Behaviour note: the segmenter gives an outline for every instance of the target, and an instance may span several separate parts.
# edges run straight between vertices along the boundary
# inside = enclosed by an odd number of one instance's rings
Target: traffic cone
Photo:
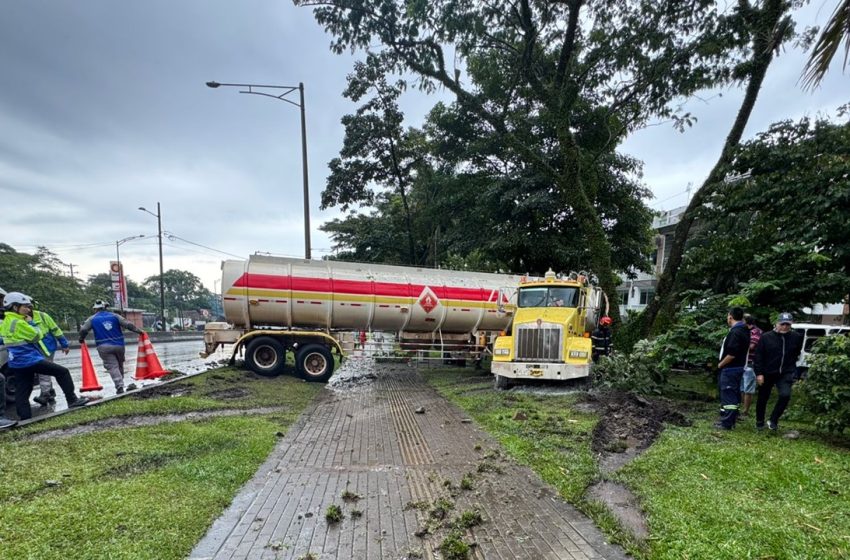
[[[170,373],[163,369],[156,355],[155,351],[149,338],[146,333],[141,333],[139,337],[139,344],[137,356],[137,366],[134,380],[156,379]]]
[[[81,392],[96,391],[102,390],[103,388],[100,384],[95,372],[93,364],[87,346],[84,344],[81,345],[82,371],[82,385],[80,389]]]

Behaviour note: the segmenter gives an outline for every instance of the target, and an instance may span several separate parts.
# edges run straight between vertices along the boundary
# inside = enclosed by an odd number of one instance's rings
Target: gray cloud
[[[329,160],[339,152],[343,131],[339,119],[355,107],[341,95],[353,58],[330,53],[327,38],[308,9],[297,9],[287,2],[202,0],[130,2],[54,0],[50,2],[6,2],[0,25],[0,192],[4,207],[15,204],[16,212],[4,212],[3,241],[25,251],[46,244],[85,275],[106,271],[118,239],[137,234],[156,234],[156,219],[137,210],[140,205],[154,211],[161,201],[164,229],[189,240],[244,257],[256,250],[301,256],[303,247],[300,123],[297,109],[282,102],[239,94],[233,88],[207,89],[205,81],[289,84],[305,83],[311,199],[312,239],[316,257],[331,245],[317,227],[336,213],[317,210]],[[741,92],[732,89],[706,103],[694,100],[687,105],[700,119],[695,127],[682,135],[663,125],[640,131],[624,145],[624,150],[646,161],[645,180],[661,200],[683,190],[689,180],[698,185],[715,158],[736,110]],[[804,59],[798,52],[785,53],[771,71],[748,135],[779,119],[836,107],[847,88],[847,77],[836,67],[821,90],[807,95],[794,86]],[[165,268],[192,268],[211,289],[223,256],[182,242],[165,239]],[[120,251],[129,275],[139,280],[158,272],[156,240],[144,239],[123,244]],[[416,125],[437,99],[449,99],[445,93],[430,98],[412,88],[402,100],[411,124]],[[684,201],[681,195],[658,207],[672,207]],[[807,19],[828,17],[809,8]]]

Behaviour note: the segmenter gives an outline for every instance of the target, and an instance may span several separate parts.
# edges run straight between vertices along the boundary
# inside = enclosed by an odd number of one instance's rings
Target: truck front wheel
[[[264,376],[276,376],[282,374],[285,368],[286,354],[285,346],[278,340],[272,337],[266,336],[260,336],[252,340],[247,344],[245,361],[248,368],[255,373]]]
[[[331,377],[334,367],[334,359],[329,349],[321,344],[308,344],[298,350],[296,354],[296,364],[297,370],[304,380],[311,382],[325,382]]]

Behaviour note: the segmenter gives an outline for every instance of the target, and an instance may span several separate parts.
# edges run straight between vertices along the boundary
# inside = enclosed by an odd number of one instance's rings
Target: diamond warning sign
[[[430,288],[425,287],[418,300],[419,304],[426,313],[429,313],[435,308],[439,305],[439,300]]]

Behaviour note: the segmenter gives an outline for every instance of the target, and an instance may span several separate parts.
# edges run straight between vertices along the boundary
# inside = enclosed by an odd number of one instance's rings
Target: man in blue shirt
[[[124,318],[108,310],[109,304],[102,300],[96,300],[92,308],[98,312],[86,320],[79,331],[79,342],[85,345],[85,339],[89,331],[93,331],[98,352],[115,385],[116,394],[124,393],[124,377],[125,343],[122,328],[139,334],[143,332]]]
[[[746,365],[750,340],[750,332],[743,319],[744,313],[740,307],[733,307],[727,315],[727,323],[730,329],[722,344],[718,366],[720,371],[719,380],[720,400],[721,406],[720,417],[714,426],[719,429],[730,430],[734,428],[738,416],[741,400],[740,388],[744,369]]]

